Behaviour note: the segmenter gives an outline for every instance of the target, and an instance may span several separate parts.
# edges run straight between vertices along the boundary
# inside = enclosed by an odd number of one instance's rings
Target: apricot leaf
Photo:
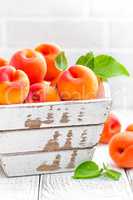
[[[103,168],[100,169],[98,165],[93,161],[86,161],[80,164],[76,167],[73,178],[76,179],[86,179],[95,178],[100,176],[104,176],[109,178],[113,180],[119,180],[121,176],[121,173],[112,169],[108,168],[108,166],[106,166],[103,162]]]
[[[121,176],[121,173],[111,169],[107,169],[104,173],[104,177],[105,176],[114,180],[119,180]]]
[[[93,69],[94,65],[94,56],[93,52],[90,52],[78,58],[78,61],[77,59],[76,64],[86,66],[92,69]]]
[[[94,66],[93,70],[96,74],[98,76],[101,78],[107,79],[108,78],[121,75],[129,76],[129,74],[126,68],[112,57],[107,55],[98,55],[100,56],[96,56],[94,60]]]
[[[107,55],[103,55],[93,56],[95,55],[91,52],[88,53],[84,55],[80,56],[76,62],[76,64],[83,65],[92,69],[97,76],[104,80],[108,80],[107,79],[115,76],[126,75],[124,76],[129,76],[129,72],[128,71],[124,66],[111,56]]]
[[[82,163],[75,169],[75,172],[73,178],[76,179],[80,179],[93,178],[97,177],[101,175],[101,171],[96,163],[92,161],[86,161]]]
[[[121,173],[115,170],[108,168],[103,162],[103,167],[104,173],[102,174],[106,177],[110,178],[114,180],[119,180],[121,176]]]
[[[57,55],[55,59],[56,65],[57,67],[64,71],[65,70],[66,70],[68,66],[68,62],[64,52],[63,51],[61,52]]]

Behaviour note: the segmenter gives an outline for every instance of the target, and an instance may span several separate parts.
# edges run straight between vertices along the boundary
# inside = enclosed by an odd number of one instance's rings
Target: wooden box
[[[13,105],[0,106],[0,164],[8,177],[47,173],[51,173],[68,171],[72,171],[75,166],[76,165],[85,160],[92,158],[95,148],[98,142],[103,125],[109,113],[111,105],[111,100],[108,85],[104,84],[104,97],[95,100],[75,101],[44,103],[31,104]]]

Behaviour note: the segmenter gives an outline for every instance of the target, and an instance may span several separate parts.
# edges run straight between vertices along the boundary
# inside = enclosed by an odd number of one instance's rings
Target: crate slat
[[[1,165],[5,173],[8,177],[17,176],[30,175],[48,173],[55,173],[59,172],[72,171],[75,166],[83,161],[88,159],[88,160],[92,159],[95,147],[90,149],[80,149],[67,150],[56,152],[47,152],[41,153],[35,152],[31,154],[23,154],[6,156],[6,154],[1,157]]]
[[[84,148],[91,147],[97,144],[98,140],[99,140],[99,136],[102,130],[102,123],[101,125],[89,126],[84,126],[70,127],[41,129],[32,130],[14,131],[4,132],[0,132],[0,153],[2,154],[6,153],[10,153],[34,151],[56,151],[75,148]]]
[[[99,124],[104,122],[107,116],[110,109],[111,104],[111,100],[107,99],[103,99],[105,100],[85,101],[65,102],[51,103],[49,104],[47,103],[39,105],[39,104],[35,105],[31,105],[27,104],[28,105],[10,106],[0,107],[0,116],[2,116],[0,120],[0,131],[11,130],[31,129],[38,128],[43,128],[60,127],[76,125],[77,125]]]

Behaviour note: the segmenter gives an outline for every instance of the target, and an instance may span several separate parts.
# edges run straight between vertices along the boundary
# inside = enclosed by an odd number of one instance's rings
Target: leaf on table
[[[101,175],[101,171],[96,163],[92,161],[86,161],[82,163],[75,169],[74,176],[73,178],[78,179],[94,178],[97,177]]]
[[[110,169],[106,169],[105,173],[104,171],[104,176],[105,176],[111,179],[115,180],[119,180],[121,176],[121,173],[117,171]]]

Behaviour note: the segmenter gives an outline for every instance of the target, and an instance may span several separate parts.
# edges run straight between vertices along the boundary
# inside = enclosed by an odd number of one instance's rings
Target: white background
[[[0,56],[5,56],[9,58],[13,52],[19,49],[27,47],[33,47],[42,42],[53,42],[62,46],[66,51],[70,60],[70,64],[73,64],[77,56],[81,55],[81,54],[90,50],[99,53],[109,53],[117,58],[127,67],[131,74],[131,78],[125,78],[123,77],[112,79],[110,81],[111,90],[114,102],[112,107],[117,108],[119,107],[124,109],[133,107],[133,81],[132,77],[133,73],[133,0],[0,0]]]

